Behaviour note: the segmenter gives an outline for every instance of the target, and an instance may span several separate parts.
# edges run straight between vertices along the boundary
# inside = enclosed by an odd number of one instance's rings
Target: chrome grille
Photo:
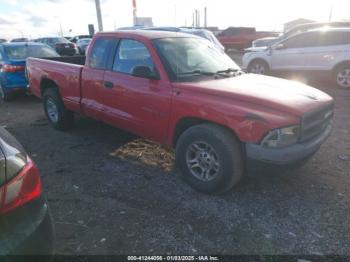
[[[332,124],[332,122],[334,114],[334,105],[333,103],[314,111],[310,112],[304,115],[302,121],[302,125],[300,141],[305,142],[321,134],[328,126]]]

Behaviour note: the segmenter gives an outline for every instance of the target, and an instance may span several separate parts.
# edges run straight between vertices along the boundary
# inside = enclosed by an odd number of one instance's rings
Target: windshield
[[[70,41],[65,38],[61,37],[54,37],[52,38],[48,38],[47,41],[49,44],[62,43],[71,43]]]
[[[153,40],[155,47],[160,55],[161,58],[167,69],[169,76],[172,81],[190,81],[191,74],[184,75],[188,73],[197,71],[204,72],[209,72],[214,74],[219,71],[230,69],[234,69],[238,70],[240,69],[234,61],[228,56],[220,51],[212,44],[205,39],[197,38],[166,38],[162,39],[157,39]]]
[[[92,39],[81,39],[77,41],[79,42],[77,43],[82,44],[89,44],[90,43]]]
[[[47,46],[35,45],[31,46],[8,46],[4,47],[4,48],[6,55],[9,59],[18,60],[23,60],[27,58],[28,57],[55,57],[59,56],[56,51],[51,48]]]

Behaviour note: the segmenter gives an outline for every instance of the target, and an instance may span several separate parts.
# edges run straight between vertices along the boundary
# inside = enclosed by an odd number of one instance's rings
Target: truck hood
[[[218,96],[235,100],[244,101],[282,112],[288,113],[299,117],[308,112],[324,106],[326,104],[333,103],[332,97],[319,90],[304,84],[298,82],[272,77],[253,74],[244,74],[239,76],[217,80],[209,80],[197,82],[185,83],[175,83],[174,86],[183,90],[183,91],[190,90],[197,92],[205,93],[209,95]]]

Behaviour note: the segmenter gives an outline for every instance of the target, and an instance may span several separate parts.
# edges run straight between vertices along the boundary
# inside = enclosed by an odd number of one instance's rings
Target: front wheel
[[[48,88],[50,89],[45,90],[43,97],[43,105],[45,113],[50,123],[52,124],[55,129],[62,130],[66,130],[70,129],[73,125],[74,121],[74,113],[66,109],[59,94],[57,89],[53,88]]]
[[[338,87],[350,90],[350,65],[344,65],[342,66],[341,66],[335,70],[335,81]]]
[[[240,143],[231,132],[222,127],[212,124],[202,124],[190,128],[183,133],[180,137],[176,147],[176,158],[177,164],[182,173],[183,177],[188,184],[198,191],[209,194],[218,194],[227,192],[240,181],[243,176],[244,170],[244,159]]]
[[[265,75],[269,73],[269,67],[267,63],[261,60],[256,60],[252,62],[251,62],[248,67],[248,72],[251,73]]]

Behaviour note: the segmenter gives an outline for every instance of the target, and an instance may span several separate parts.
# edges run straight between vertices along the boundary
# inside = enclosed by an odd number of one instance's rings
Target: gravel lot
[[[234,191],[223,196],[206,196],[194,191],[182,181],[174,168],[174,155],[172,151],[122,131],[83,117],[77,117],[75,128],[66,133],[57,131],[50,127],[44,115],[40,101],[32,97],[22,97],[11,103],[0,103],[0,125],[5,125],[18,139],[32,156],[41,170],[43,183],[55,221],[57,233],[57,253],[62,254],[245,254],[350,254],[350,120],[350,91],[333,88],[328,84],[313,84],[336,98],[335,129],[331,137],[316,155],[301,169],[294,171],[273,172],[261,171],[251,172]]]

